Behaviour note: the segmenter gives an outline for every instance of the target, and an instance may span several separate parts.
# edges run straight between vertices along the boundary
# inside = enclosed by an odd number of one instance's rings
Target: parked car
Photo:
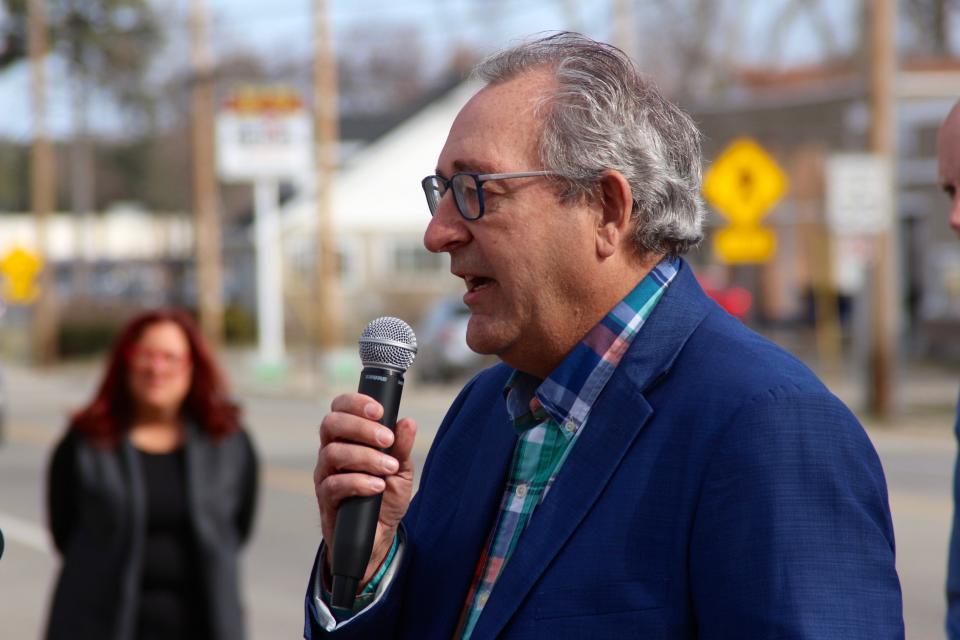
[[[419,378],[426,381],[444,382],[477,371],[488,363],[489,359],[470,350],[466,342],[466,335],[470,312],[459,297],[447,297],[439,299],[431,308],[417,331],[418,352],[414,366]]]

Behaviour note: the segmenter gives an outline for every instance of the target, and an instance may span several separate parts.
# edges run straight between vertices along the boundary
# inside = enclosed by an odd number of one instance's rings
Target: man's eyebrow
[[[456,172],[494,173],[496,173],[496,169],[491,163],[475,160],[468,159],[466,160],[457,160],[453,162],[453,167]]]

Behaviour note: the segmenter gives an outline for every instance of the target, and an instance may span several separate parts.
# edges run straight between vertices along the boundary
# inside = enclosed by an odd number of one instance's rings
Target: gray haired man
[[[422,182],[431,216],[424,239],[428,251],[449,253],[453,275],[463,280],[471,313],[467,338],[470,348],[503,361],[472,379],[455,400],[434,439],[417,495],[411,502],[413,421],[401,420],[394,434],[375,423],[383,408],[360,393],[338,396],[322,423],[315,481],[324,539],[330,541],[339,503],[348,496],[384,494],[374,551],[353,610],[333,612],[328,605],[330,558],[338,552],[321,544],[307,590],[305,636],[356,638],[901,638],[901,601],[884,477],[874,450],[856,419],[800,362],[744,327],[704,296],[682,254],[701,239],[700,137],[691,119],[659,94],[620,50],[575,34],[561,33],[501,52],[481,64],[477,74],[488,83],[458,113],[434,172]]]

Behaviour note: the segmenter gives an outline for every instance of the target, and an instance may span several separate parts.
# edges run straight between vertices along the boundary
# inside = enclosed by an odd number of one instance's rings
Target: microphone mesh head
[[[359,341],[360,358],[364,366],[381,366],[403,372],[411,365],[414,360],[417,349],[416,335],[407,323],[397,318],[388,316],[378,318],[370,322],[364,330]]]

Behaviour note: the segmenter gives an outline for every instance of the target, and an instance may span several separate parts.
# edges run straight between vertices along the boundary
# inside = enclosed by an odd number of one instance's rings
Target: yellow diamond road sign
[[[787,177],[771,156],[754,141],[748,138],[740,138],[733,141],[714,162],[704,180],[703,193],[708,202],[735,225],[748,226],[755,225],[783,195],[787,188]]]
[[[36,284],[36,279],[42,267],[42,260],[37,256],[22,248],[18,247],[10,251],[0,258],[0,273],[3,277],[2,298],[13,304],[29,304],[40,294]]]

